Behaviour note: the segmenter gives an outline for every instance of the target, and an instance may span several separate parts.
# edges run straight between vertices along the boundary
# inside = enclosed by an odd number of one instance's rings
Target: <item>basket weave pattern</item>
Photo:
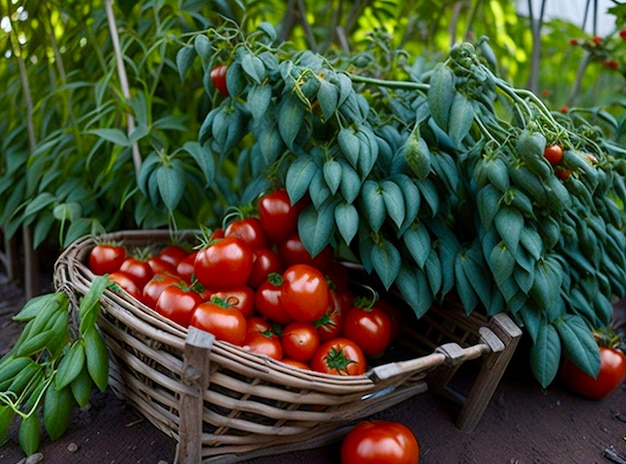
[[[212,335],[194,328],[186,329],[165,318],[128,295],[107,290],[101,301],[103,309],[98,323],[111,354],[110,387],[159,429],[178,441],[178,462],[236,462],[253,457],[320,445],[340,438],[350,424],[425,391],[428,387],[444,390],[455,371],[463,362],[476,359],[482,363],[478,376],[468,396],[464,398],[457,426],[469,430],[479,421],[510,359],[521,332],[505,315],[489,320],[476,314],[469,317],[449,308],[433,308],[394,345],[379,365],[371,366],[363,376],[335,376],[297,369],[222,341],[216,341]],[[95,241],[86,236],[68,247],[57,260],[55,271],[55,287],[64,290],[75,302],[86,294],[94,277],[85,263]],[[163,247],[171,243],[171,234],[165,231],[127,231],[105,235],[104,240],[121,242],[128,247]],[[193,233],[183,233],[177,239],[193,241]]]

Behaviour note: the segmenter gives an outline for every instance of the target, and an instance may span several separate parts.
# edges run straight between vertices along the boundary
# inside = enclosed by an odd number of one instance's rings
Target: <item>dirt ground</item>
[[[418,439],[420,446],[420,464],[569,464],[604,464],[614,462],[603,456],[606,447],[613,447],[615,452],[626,457],[626,383],[610,396],[600,401],[585,400],[565,392],[558,383],[545,390],[541,389],[528,372],[525,346],[522,342],[480,423],[472,432],[462,432],[454,426],[456,408],[444,399],[428,393],[417,396],[381,413],[376,417],[399,421],[410,427]],[[52,443],[44,439],[40,448],[42,462],[53,464],[154,464],[175,463],[176,443],[108,391],[93,395],[90,405],[76,412],[68,430],[62,438]],[[0,273],[0,356],[9,348],[22,328],[11,321],[11,317],[24,303],[23,290]],[[322,448],[308,449],[294,453],[263,457],[247,461],[254,464],[277,463],[339,463],[339,442]],[[13,427],[8,441],[0,446],[0,464],[16,464],[25,458],[17,443],[17,429]]]

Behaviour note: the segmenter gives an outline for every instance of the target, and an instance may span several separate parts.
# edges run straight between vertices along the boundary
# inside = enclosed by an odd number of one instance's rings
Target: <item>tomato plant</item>
[[[361,375],[365,373],[366,369],[366,359],[364,354],[360,347],[353,341],[343,337],[339,337],[322,343],[309,362],[311,369],[319,372],[336,375]]]
[[[309,360],[314,355],[318,348],[320,343],[320,339],[314,324],[295,321],[284,327],[280,336],[280,340],[284,355],[295,360],[305,362]]]
[[[570,390],[586,398],[598,400],[608,395],[617,389],[623,381],[626,375],[626,358],[624,354],[617,349],[600,345],[600,354],[601,362],[599,372],[596,379],[583,371],[566,358],[563,361],[559,374],[561,379]]]
[[[243,345],[246,335],[246,319],[238,309],[229,307],[210,301],[199,303],[191,316],[190,325],[204,330],[213,334],[217,340],[221,340],[229,342],[239,346]]]
[[[328,306],[328,297],[329,289],[324,275],[317,269],[309,265],[303,264],[296,264],[287,268],[282,275],[284,281],[281,290],[280,300],[289,314],[296,320],[304,322],[314,322],[324,315]]]
[[[248,244],[238,237],[226,237],[211,243],[198,251],[194,263],[194,272],[198,281],[207,288],[222,288],[237,287],[245,285],[252,271],[253,259],[253,253]]]
[[[114,272],[118,270],[126,258],[126,250],[124,246],[111,244],[96,244],[91,250],[88,259],[88,265],[90,270],[97,275],[102,275]]]
[[[224,231],[224,237],[236,237],[240,238],[247,243],[250,248],[254,250],[267,247],[267,238],[259,219],[255,217],[248,217],[246,218],[238,219],[233,221],[228,224]]]
[[[210,71],[210,78],[213,84],[219,92],[227,96],[229,95],[229,91],[227,86],[226,77],[228,67],[223,64],[219,64]]]
[[[415,436],[411,430],[402,423],[383,420],[367,420],[359,423],[348,432],[341,445],[341,464],[419,464],[419,445]]]
[[[244,350],[254,353],[261,354],[280,361],[283,357],[283,349],[279,337],[271,331],[262,332],[256,331],[249,331],[246,336],[242,346]]]
[[[265,194],[261,197],[257,206],[260,221],[269,240],[275,243],[280,243],[297,231],[297,227],[298,215],[301,209],[299,205],[293,207],[286,190],[282,189]]]
[[[203,301],[199,293],[194,290],[180,284],[166,286],[160,294],[155,305],[155,310],[162,315],[184,327],[188,327],[190,322],[191,317],[196,307]]]

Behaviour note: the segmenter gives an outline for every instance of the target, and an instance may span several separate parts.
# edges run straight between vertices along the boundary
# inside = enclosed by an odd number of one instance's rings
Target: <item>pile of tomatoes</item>
[[[297,232],[298,215],[304,206],[302,202],[292,205],[285,190],[276,190],[263,195],[250,213],[236,215],[220,229],[216,230],[196,249],[190,250],[181,245],[172,244],[142,259],[120,244],[97,243],[90,253],[88,265],[94,274],[106,274],[122,289],[157,312],[184,327],[194,326],[212,333],[216,338],[301,368],[337,375],[359,375],[365,372],[368,358],[380,357],[396,336],[400,326],[400,314],[394,306],[379,298],[374,291],[356,294],[349,284],[347,267],[335,261],[333,249],[329,247],[313,258],[304,247]]]

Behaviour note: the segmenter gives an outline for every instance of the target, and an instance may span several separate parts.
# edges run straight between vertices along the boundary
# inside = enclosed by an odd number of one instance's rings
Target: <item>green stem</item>
[[[415,82],[407,81],[394,81],[374,78],[358,75],[348,74],[349,77],[353,82],[364,83],[390,88],[402,89],[411,90],[418,90],[426,92],[429,90],[430,86],[427,84]]]

